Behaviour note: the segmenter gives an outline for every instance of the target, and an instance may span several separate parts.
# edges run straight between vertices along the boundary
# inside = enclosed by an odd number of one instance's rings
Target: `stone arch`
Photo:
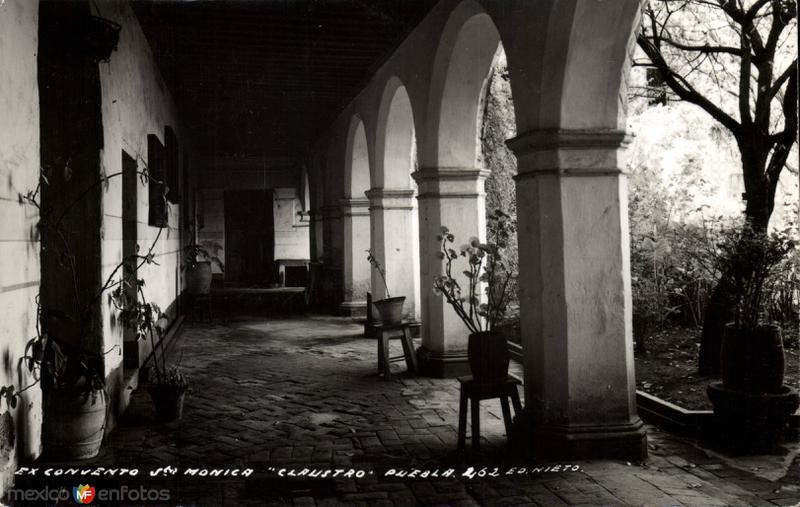
[[[581,2],[576,6],[569,43],[570,56],[564,75],[560,113],[560,123],[575,128],[604,128],[625,129],[627,110],[627,83],[630,72],[631,54],[635,44],[636,29],[639,25],[639,2],[627,1],[605,6],[590,2]]]
[[[500,35],[491,17],[473,0],[465,0],[453,10],[445,26],[436,51],[430,88],[425,151],[421,156],[423,166],[432,167],[471,168],[476,166],[480,148],[479,133],[482,98],[493,61],[501,44]]]
[[[414,169],[416,157],[416,137],[413,111],[411,102],[405,86],[399,78],[392,76],[385,85],[378,110],[376,137],[376,160],[373,180],[373,187],[377,188],[406,189],[413,189],[413,183],[410,176]]]
[[[344,167],[344,198],[341,202],[342,226],[344,243],[343,252],[343,299],[339,307],[339,313],[352,316],[362,316],[366,314],[366,293],[370,290],[371,280],[370,266],[366,261],[366,252],[371,246],[369,202],[365,194],[370,188],[369,156],[365,126],[360,116],[356,114],[351,119],[347,134]]]
[[[420,352],[424,370],[436,376],[464,375],[469,372],[464,351],[467,347],[467,336],[462,322],[431,289],[432,279],[443,270],[437,238],[440,234],[440,226],[447,226],[460,243],[471,237],[486,238],[484,181],[488,173],[479,166],[480,142],[485,92],[501,42],[499,31],[489,14],[475,1],[467,0],[458,4],[449,14],[436,47],[429,90],[421,169],[414,176],[420,186],[421,233],[420,238],[422,291],[422,348]],[[457,274],[461,287],[469,286],[467,278]]]
[[[627,98],[626,94],[631,54],[639,21],[640,0],[620,0],[612,2],[565,2],[558,0],[547,0],[532,5],[526,5],[510,16],[499,6],[487,7],[498,23],[505,45],[514,96],[518,130],[522,133],[533,130],[552,129],[624,129]]]
[[[405,87],[398,77],[393,76],[386,82],[378,109],[375,149],[375,169],[373,175],[373,186],[367,194],[370,200],[370,238],[372,252],[385,268],[387,285],[391,296],[405,296],[404,314],[406,318],[415,319],[420,316],[419,220],[415,197],[416,186],[411,177],[416,165],[416,146],[414,116],[410,99]],[[387,294],[377,270],[373,269],[371,279],[372,292],[376,299],[385,298]]]
[[[346,150],[344,182],[345,186],[344,191],[345,198],[364,198],[364,192],[370,188],[371,178],[370,178],[369,155],[366,133],[364,123],[358,115],[352,117],[348,131]]]

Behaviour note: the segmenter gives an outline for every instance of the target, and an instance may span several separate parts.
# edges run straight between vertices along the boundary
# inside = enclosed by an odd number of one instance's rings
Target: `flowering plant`
[[[444,273],[434,277],[434,292],[445,297],[471,333],[493,330],[504,316],[511,293],[509,282],[516,277],[505,258],[505,252],[508,242],[516,227],[514,219],[509,215],[498,209],[489,216],[488,222],[489,242],[483,244],[477,237],[470,238],[469,243],[461,246],[458,253],[452,246],[456,239],[446,226],[442,226],[442,234],[436,238],[441,244],[441,249],[438,253],[439,258],[445,261]],[[462,272],[468,283],[465,295],[453,272],[453,262],[460,256],[468,261],[467,269]],[[488,289],[484,294],[483,289],[485,285]]]

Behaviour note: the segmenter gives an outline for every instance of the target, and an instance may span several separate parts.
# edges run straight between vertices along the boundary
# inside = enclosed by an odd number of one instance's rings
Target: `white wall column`
[[[366,316],[366,293],[371,290],[371,269],[367,259],[367,251],[370,247],[370,221],[369,200],[365,198],[342,199],[342,222],[344,239],[343,262],[343,300],[339,307],[341,314],[352,316]]]
[[[373,253],[386,270],[386,281],[392,297],[406,296],[403,312],[406,319],[416,319],[419,308],[419,288],[416,282],[419,274],[418,251],[415,247],[417,231],[414,221],[416,220],[415,207],[413,202],[415,191],[408,189],[370,189],[366,194],[370,202],[371,248]],[[379,300],[386,297],[384,286],[376,270],[372,268],[371,281],[373,300]]]
[[[422,327],[422,346],[419,353],[423,370],[427,375],[438,377],[451,377],[469,374],[467,355],[468,329],[442,296],[433,293],[433,277],[443,273],[444,261],[439,257],[440,243],[437,239],[444,224],[455,236],[456,248],[467,243],[471,237],[477,237],[484,241],[486,233],[484,182],[489,172],[476,168],[425,168],[413,175],[419,188],[420,244]],[[467,268],[464,259],[459,258],[455,263],[463,263],[464,269],[454,269],[457,274]],[[466,278],[461,276],[458,281],[464,287],[468,286]]]
[[[628,140],[624,132],[615,130],[536,130],[519,136],[508,143],[519,159],[517,182],[521,325],[524,354],[527,417],[521,420],[538,456],[641,459],[646,455],[645,432],[636,410],[632,336],[627,185],[622,156]]]

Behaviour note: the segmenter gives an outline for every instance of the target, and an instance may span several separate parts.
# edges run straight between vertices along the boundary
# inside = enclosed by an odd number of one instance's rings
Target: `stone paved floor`
[[[191,378],[193,389],[186,401],[182,422],[166,426],[155,423],[147,393],[139,389],[121,425],[112,432],[95,464],[144,468],[168,465],[182,467],[251,467],[257,472],[247,479],[226,477],[188,478],[178,476],[150,484],[165,484],[182,505],[352,505],[375,506],[410,505],[658,505],[714,506],[719,505],[792,505],[800,502],[800,471],[795,463],[784,476],[769,480],[736,468],[685,441],[648,427],[650,456],[644,464],[604,461],[575,463],[581,470],[494,478],[389,479],[383,475],[388,468],[443,470],[453,466],[460,474],[469,466],[520,466],[508,460],[499,403],[487,404],[482,415],[484,451],[479,457],[456,453],[458,384],[455,380],[415,378],[399,373],[405,365],[393,364],[398,374],[389,382],[376,376],[376,342],[359,336],[361,328],[348,320],[328,317],[274,319],[240,319],[225,323],[186,323],[176,348],[176,356]],[[368,474],[362,479],[341,478],[321,480],[281,479],[275,474],[281,467],[297,469],[358,469]]]

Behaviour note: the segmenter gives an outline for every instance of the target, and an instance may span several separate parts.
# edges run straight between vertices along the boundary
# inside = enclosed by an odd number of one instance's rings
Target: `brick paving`
[[[789,505],[800,504],[800,470],[795,462],[784,477],[771,481],[733,467],[687,442],[649,427],[649,459],[640,464],[610,461],[574,462],[580,470],[470,479],[461,475],[468,467],[497,466],[503,473],[513,466],[535,466],[509,459],[499,402],[483,402],[482,425],[482,454],[456,453],[458,384],[454,379],[415,378],[403,373],[404,363],[391,365],[397,374],[388,382],[378,377],[376,343],[360,335],[361,327],[350,320],[330,317],[272,319],[240,319],[224,323],[188,323],[180,333],[175,355],[193,382],[181,422],[168,425],[156,424],[146,391],[137,391],[123,420],[107,439],[96,465],[148,468],[169,465],[180,467],[253,468],[254,474],[246,479],[231,477],[186,478],[179,475],[153,484],[165,484],[182,505],[408,506],[419,505],[469,506],[474,505],[652,505],[656,506]],[[352,468],[366,472],[365,478],[287,479],[276,476],[281,468],[329,470]],[[456,478],[391,479],[384,474],[389,469],[456,470]]]

